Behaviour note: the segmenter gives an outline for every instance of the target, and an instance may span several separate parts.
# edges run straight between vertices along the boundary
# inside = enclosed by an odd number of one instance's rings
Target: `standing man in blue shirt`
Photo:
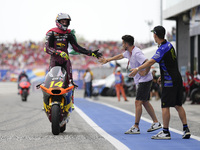
[[[162,89],[161,104],[162,109],[163,127],[163,131],[161,131],[156,135],[152,136],[152,139],[171,139],[170,133],[169,131],[170,111],[170,107],[175,107],[183,124],[183,130],[184,132],[182,138],[185,139],[189,139],[191,135],[187,124],[186,114],[184,108],[182,107],[183,91],[183,83],[181,75],[178,68],[177,58],[176,57],[175,50],[171,43],[167,41],[164,39],[165,35],[165,28],[161,26],[157,26],[151,31],[155,34],[153,36],[155,41],[158,45],[159,48],[157,50],[153,57],[142,65],[134,69],[131,69],[132,72],[128,75],[131,76],[135,76],[139,70],[152,66],[155,62],[159,63],[160,66],[161,78],[158,79],[161,80]]]

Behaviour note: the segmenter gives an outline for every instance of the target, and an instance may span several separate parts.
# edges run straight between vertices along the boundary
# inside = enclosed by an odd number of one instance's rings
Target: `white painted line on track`
[[[102,104],[107,106],[118,110],[122,112],[126,113],[130,115],[135,116],[135,114],[131,112],[120,108],[109,104],[103,102],[95,101],[89,98],[86,98],[87,100],[92,102]],[[182,135],[183,133],[183,132],[173,128],[170,128],[168,129],[174,132]],[[147,122],[152,123],[152,120],[149,119],[144,117],[141,117],[141,119]],[[192,135],[191,134],[191,138],[195,139],[196,140],[200,141],[200,137]]]
[[[128,147],[115,138],[111,136],[111,135],[106,132],[101,128],[93,121],[80,109],[76,106],[75,105],[75,110],[88,124],[95,130],[103,137],[107,140],[114,146],[118,149],[121,150],[131,150]]]

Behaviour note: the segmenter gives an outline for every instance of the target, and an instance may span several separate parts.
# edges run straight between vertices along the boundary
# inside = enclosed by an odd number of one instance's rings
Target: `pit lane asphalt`
[[[183,105],[184,108],[186,113],[188,124],[191,134],[196,136],[200,137],[200,104],[191,104],[191,101],[186,101]],[[99,96],[97,97],[92,97],[93,102],[94,101],[101,102],[112,105],[131,112],[134,113],[135,113],[135,97],[128,97],[129,102],[126,102],[124,101],[122,95],[120,102],[118,102],[117,97],[105,97]],[[177,110],[176,112],[175,108],[170,108],[170,127],[180,131],[184,130],[182,129],[183,127],[178,115]],[[155,100],[155,98],[153,98],[150,102],[152,105],[155,111],[157,117],[160,122],[162,123],[162,113],[160,100]],[[143,107],[142,117],[152,120],[151,119],[149,115]],[[83,91],[79,91],[81,96],[82,94],[83,96]],[[134,120],[131,122],[134,123]]]
[[[71,118],[69,122],[66,127],[66,131],[55,137],[51,132],[51,124],[47,118],[45,113],[42,109],[43,104],[41,92],[31,92],[26,102],[22,102],[20,97],[17,93],[17,87],[16,83],[0,83],[0,139],[0,150],[58,150],[62,149],[73,150],[115,150],[116,148],[99,134],[89,125],[85,121],[75,110],[71,115]]]
[[[0,111],[0,149],[54,149],[66,147],[76,149],[114,149],[116,148],[112,145],[100,135],[93,130],[75,111],[72,114],[72,118],[69,123],[67,127],[67,131],[62,134],[58,136],[53,136],[51,133],[51,129],[50,124],[46,117],[44,112],[41,111],[42,103],[42,97],[41,93],[37,92],[32,92],[29,97],[27,102],[22,102],[19,97],[16,93],[16,84],[12,83],[2,84],[1,82],[0,87],[0,100],[2,108]],[[200,113],[199,109],[200,105],[190,105],[190,102],[185,102],[187,103],[183,105],[186,111],[189,126],[192,134],[200,137],[200,130],[199,126],[200,122]],[[93,98],[92,101],[103,102],[123,109],[134,113],[134,98],[129,98],[129,102],[124,102],[123,99],[119,102],[118,102],[116,97],[100,97]],[[171,109],[171,116],[170,127],[182,131],[182,125],[177,113],[175,109]],[[155,110],[158,119],[162,122],[161,114],[160,101],[152,100],[151,103]],[[83,90],[77,90],[75,93],[75,97],[83,97]],[[151,119],[143,108],[143,117]],[[134,119],[132,121],[134,124]],[[70,131],[68,130],[70,127]]]
[[[183,106],[186,112],[186,115],[191,134],[196,136],[200,137],[200,104],[191,104],[191,101],[186,101],[184,105],[183,103]],[[112,105],[131,112],[134,113],[135,113],[135,97],[128,97],[129,102],[125,102],[123,99],[123,97],[121,97],[121,101],[119,103],[116,97],[105,97],[99,96],[97,97],[92,97],[93,101],[101,102]],[[176,112],[175,108],[170,108],[170,127],[180,131],[184,130],[182,129],[182,124],[180,120],[177,111]],[[160,100],[155,100],[155,98],[153,98],[150,102],[152,105],[155,111],[155,113],[159,121],[162,123],[162,116],[161,105]],[[146,118],[150,120],[152,119],[150,117],[144,108],[143,106],[143,108],[142,117]],[[131,122],[134,123],[134,120]],[[78,91],[81,92],[83,91]]]

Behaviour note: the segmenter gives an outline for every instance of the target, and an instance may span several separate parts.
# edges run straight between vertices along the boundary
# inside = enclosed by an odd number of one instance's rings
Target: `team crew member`
[[[137,69],[131,69],[132,72],[128,75],[130,76],[134,76],[138,73],[137,72],[143,69],[151,66],[156,62],[160,64],[161,78],[159,78],[159,80],[161,79],[162,90],[161,103],[162,110],[163,124],[163,131],[161,131],[157,134],[153,136],[152,135],[152,139],[171,139],[170,133],[169,131],[170,111],[170,107],[175,107],[183,124],[183,130],[184,132],[182,138],[185,139],[189,139],[191,134],[190,133],[187,123],[186,114],[184,108],[182,107],[183,89],[183,82],[178,68],[177,59],[174,48],[171,43],[167,41],[164,39],[165,35],[165,28],[161,26],[157,26],[151,31],[154,33],[153,36],[155,41],[158,45],[159,47],[153,57],[142,65],[138,67],[134,67]]]
[[[153,77],[152,79],[152,74],[149,72],[150,68],[148,68],[141,71],[134,77],[134,81],[137,86],[137,91],[135,103],[135,122],[133,126],[127,131],[126,130],[125,134],[140,134],[139,124],[142,113],[142,105],[143,105],[150,116],[152,118],[153,122],[150,129],[147,130],[147,132],[150,132],[158,129],[161,128],[161,124],[158,121],[153,108],[151,104],[149,103],[149,99],[151,84]],[[123,47],[125,50],[125,52],[107,59],[102,57],[102,58],[98,60],[103,64],[113,60],[119,60],[125,58],[129,59],[129,61],[131,68],[135,68],[138,67],[143,64],[147,60],[142,52],[138,47],[134,46],[134,39],[135,38],[130,35],[124,35],[122,38],[122,43]]]
[[[91,68],[87,68],[83,76],[85,85],[85,87],[84,98],[86,96],[91,97],[92,95],[92,81],[94,77],[93,76],[93,72],[89,69]]]
[[[120,100],[120,93],[121,93],[124,99],[124,101],[128,102],[126,101],[128,101],[126,97],[126,93],[125,95],[123,84],[124,86],[124,77],[121,72],[121,69],[120,68],[116,66],[113,72],[115,76],[115,86],[116,92],[118,99],[119,102]]]

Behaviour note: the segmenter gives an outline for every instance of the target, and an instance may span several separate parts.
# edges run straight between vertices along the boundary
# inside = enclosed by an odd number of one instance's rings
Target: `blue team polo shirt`
[[[160,46],[157,50],[153,57],[151,58],[154,59],[160,65],[161,77],[162,85],[165,87],[172,87],[179,84],[182,84],[182,78],[179,71],[178,66],[177,59],[173,45],[165,40]]]

